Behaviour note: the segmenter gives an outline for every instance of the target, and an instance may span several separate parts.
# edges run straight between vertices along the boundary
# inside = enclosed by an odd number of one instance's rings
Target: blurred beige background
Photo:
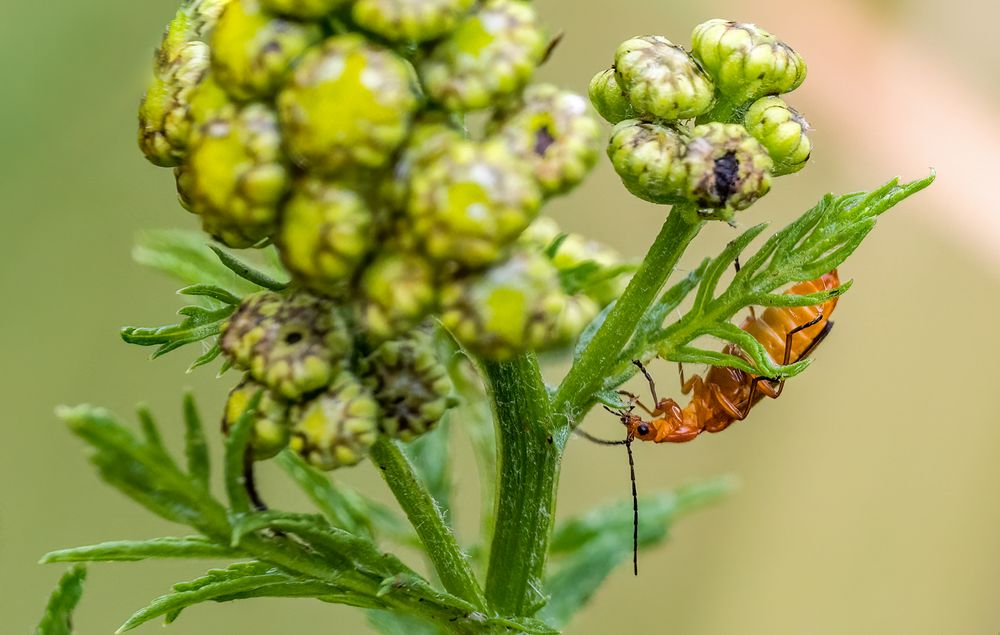
[[[655,32],[683,42],[696,22],[720,16],[760,23],[793,44],[810,63],[810,79],[791,99],[814,124],[815,160],[803,174],[787,178],[743,220],[785,222],[826,192],[868,188],[895,174],[918,179],[933,165],[940,175],[932,189],[890,214],[841,272],[856,284],[839,306],[836,329],[808,373],[790,383],[784,395],[725,433],[679,447],[640,447],[637,454],[639,487],[647,491],[721,473],[737,474],[743,486],[729,501],[681,523],[666,548],[642,554],[640,579],[622,567],[568,633],[996,633],[1000,628],[1000,422],[995,364],[1000,352],[995,316],[1000,308],[1000,207],[995,169],[1000,141],[1000,60],[994,40],[1000,8],[987,0],[839,1],[834,8],[779,0],[672,3],[643,0],[539,0],[549,24],[568,35],[544,75],[583,92],[591,74],[608,65],[616,43],[633,34]],[[171,175],[144,162],[134,145],[134,116],[152,48],[176,4],[173,0],[6,3],[0,23],[0,278],[5,299],[0,332],[4,442],[0,447],[0,604],[4,633],[30,630],[60,569],[34,564],[45,550],[106,540],[178,533],[98,482],[75,441],[52,416],[54,404],[93,401],[128,415],[137,400],[150,402],[176,438],[179,388],[194,386],[209,417],[218,410],[228,382],[216,382],[211,371],[182,375],[191,354],[181,351],[155,363],[117,339],[119,325],[162,323],[178,307],[172,283],[129,262],[131,237],[141,228],[194,225],[174,201]],[[175,633],[367,633],[363,618],[349,609],[302,601],[260,600],[190,609],[170,630]],[[664,212],[627,196],[606,163],[585,187],[550,208],[566,228],[598,235],[633,257],[645,251]],[[111,633],[126,616],[178,580],[199,575],[205,562],[94,565],[76,622],[80,634]],[[564,466],[561,515],[627,492],[624,456],[612,450],[574,443]],[[471,531],[478,490],[465,458],[459,484],[466,512],[461,525]],[[719,226],[700,237],[689,262],[720,247],[733,231]],[[353,471],[348,480],[383,498],[382,483],[367,466]],[[273,499],[289,494],[280,476],[266,473],[264,488]],[[618,431],[613,419],[595,414],[587,424],[594,433]],[[674,387],[672,366],[656,365],[664,392]]]

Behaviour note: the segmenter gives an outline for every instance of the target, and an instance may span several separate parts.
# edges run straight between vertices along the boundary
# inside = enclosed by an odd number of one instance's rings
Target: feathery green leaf
[[[192,393],[188,390],[183,397],[183,416],[185,427],[185,450],[189,474],[207,490],[209,485],[210,469],[210,461],[208,447],[200,415]]]
[[[69,569],[61,578],[56,588],[50,596],[42,618],[35,631],[36,635],[71,635],[73,631],[72,624],[72,615],[82,595],[83,585],[86,575],[86,568],[80,564]]]
[[[91,545],[54,551],[43,556],[41,563],[109,561],[139,561],[149,559],[188,558],[194,559],[235,558],[241,555],[239,551],[219,544],[201,536],[189,536],[185,537],[165,537],[135,541],[114,541]]]
[[[274,291],[280,291],[288,287],[289,283],[279,281],[266,273],[248,265],[228,252],[214,245],[210,245],[211,250],[215,253],[221,263],[239,277],[260,287]]]

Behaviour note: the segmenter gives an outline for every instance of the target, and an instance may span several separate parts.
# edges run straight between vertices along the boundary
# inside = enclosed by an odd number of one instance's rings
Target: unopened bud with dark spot
[[[745,127],[767,150],[774,162],[774,175],[779,176],[796,172],[802,169],[810,157],[812,149],[811,142],[807,134],[810,125],[803,116],[779,97],[771,96],[759,99],[750,106],[745,117]]]
[[[344,321],[331,301],[301,291],[288,295],[271,292],[262,292],[247,297],[225,325],[219,340],[221,348],[237,367],[248,370],[252,377],[286,399],[293,400],[327,386],[351,351],[351,340]]]
[[[381,410],[380,428],[383,434],[408,442],[433,428],[455,401],[451,396],[452,385],[444,365],[438,358],[432,336],[421,330],[416,330],[404,337],[383,343],[369,356],[362,361],[361,374],[363,382],[371,391]]]
[[[524,93],[521,107],[503,121],[497,133],[514,155],[526,161],[531,167],[536,180],[547,196],[564,193],[582,181],[596,162],[599,155],[600,127],[588,111],[584,97],[548,84],[530,86]]]
[[[765,148],[739,124],[708,123],[694,128],[682,159],[684,186],[687,198],[701,207],[723,210],[719,217],[728,221],[732,211],[745,209],[769,191],[771,184],[771,172],[773,163]]]

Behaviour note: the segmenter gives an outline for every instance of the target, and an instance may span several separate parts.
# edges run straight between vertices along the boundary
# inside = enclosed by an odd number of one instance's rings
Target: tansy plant
[[[720,279],[765,226],[740,233],[719,255],[668,286],[679,258],[704,225],[718,219],[737,227],[779,177],[803,169],[812,151],[806,120],[780,97],[803,83],[807,66],[791,47],[754,25],[714,19],[695,27],[690,50],[657,35],[628,38],[589,86],[590,103],[614,128],[606,135],[582,96],[531,78],[555,47],[530,2],[515,0],[189,0],[163,35],[139,114],[139,146],[151,163],[174,169],[181,205],[200,218],[205,235],[170,231],[142,236],[136,260],[179,277],[189,302],[176,325],[122,330],[125,342],[156,347],[154,358],[194,343],[196,368],[221,358],[220,376],[233,387],[226,404],[214,407],[211,421],[221,420],[226,452],[211,462],[200,413],[189,395],[170,433],[183,433],[187,450],[181,463],[167,452],[152,414],[140,408],[135,432],[104,409],[83,405],[58,411],[87,446],[102,478],[151,512],[193,530],[192,535],[112,542],[51,552],[44,562],[130,561],[154,558],[203,558],[230,562],[168,591],[126,619],[122,631],[162,616],[169,623],[193,604],[282,596],[350,605],[367,611],[373,628],[383,633],[557,633],[632,550],[632,501],[626,499],[556,523],[559,465],[577,426],[595,405],[628,408],[616,389],[637,371],[631,360],[662,359],[721,366],[776,382],[803,371],[807,358],[784,366],[730,320],[749,306],[817,306],[841,294],[847,285],[806,296],[782,294],[789,285],[829,273],[853,252],[884,211],[929,184],[934,177],[823,200],[744,259],[744,270],[720,290]],[[644,260],[632,265],[601,243],[561,229],[540,209],[579,184],[597,161],[605,137],[608,157],[629,193],[670,210]],[[479,465],[484,511],[480,535],[463,541],[455,534],[449,434],[469,436]],[[728,486],[721,480],[640,498],[639,546],[659,544],[676,517],[720,496]],[[282,512],[280,500],[260,500],[252,478],[258,461],[275,461],[315,504],[314,513]],[[84,575],[79,565],[68,573],[48,606],[39,633],[67,633]],[[390,510],[328,476],[367,459],[399,502]],[[561,380],[544,381],[537,358],[543,350],[571,354],[572,366]],[[704,349],[694,342],[706,334],[735,344],[740,355]],[[427,567],[393,555],[393,546],[417,548],[426,556]],[[219,464],[225,488],[213,491],[209,463]],[[624,432],[610,416],[608,437]]]

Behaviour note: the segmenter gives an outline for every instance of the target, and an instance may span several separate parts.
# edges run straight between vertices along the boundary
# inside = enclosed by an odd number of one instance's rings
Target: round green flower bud
[[[272,292],[262,292],[247,297],[227,322],[220,336],[220,347],[236,366],[249,372],[252,377],[283,397],[292,400],[328,386],[341,364],[350,354],[351,340],[345,324],[332,301],[303,292],[296,292],[288,296]]]
[[[728,212],[745,209],[769,191],[771,184],[771,171],[773,163],[765,148],[739,124],[708,123],[694,128],[683,159],[685,192],[689,199],[703,208],[723,209]],[[728,221],[730,214],[726,213],[719,217]]]
[[[597,121],[589,114],[584,97],[548,84],[530,86],[524,93],[522,107],[507,118],[500,127],[498,135],[515,156],[527,162],[544,193],[549,196],[565,192],[581,182],[596,162],[599,154],[601,131]]]
[[[387,178],[382,181],[381,192],[384,199],[394,211],[405,211],[410,190],[410,182],[414,174],[422,168],[423,164],[439,157],[446,152],[451,145],[464,139],[464,135],[443,117],[433,115],[420,117],[412,126],[411,133],[393,168],[392,178]]]
[[[204,229],[226,245],[237,248],[249,247],[272,234],[275,228],[279,205],[289,186],[289,174],[281,148],[281,135],[274,112],[262,104],[250,104],[234,114],[212,119],[193,132],[186,162],[175,170],[178,191],[182,206],[202,217]]]
[[[613,67],[595,74],[589,85],[589,97],[592,104],[599,114],[608,122],[615,124],[627,119],[635,118],[637,114],[627,95],[618,84],[615,71]]]
[[[162,68],[153,78],[140,105],[138,142],[143,153],[150,162],[161,167],[174,167],[184,159],[191,130],[190,106],[192,93],[205,77],[209,68],[209,47],[201,42],[193,41],[185,43],[175,55],[171,64]]]
[[[455,29],[460,19],[473,6],[474,0],[356,0],[352,10],[353,19],[360,27],[393,41],[423,42],[441,37]]]
[[[318,25],[301,23],[274,16],[261,9],[257,0],[232,0],[225,8],[213,32],[211,40],[213,70],[218,81],[235,99],[244,100],[267,98],[275,93],[290,73],[292,65],[308,47],[320,39],[321,33]]]
[[[516,0],[487,0],[473,13],[463,19],[449,37],[438,44],[420,67],[420,74],[431,98],[453,111],[461,112],[485,108],[492,105],[500,98],[517,92],[528,82],[544,53],[546,45],[545,37],[539,26],[535,9],[529,3]]]
[[[246,410],[252,398],[260,391],[264,391],[253,417],[253,427],[249,445],[255,460],[266,460],[276,455],[288,445],[290,437],[289,406],[286,402],[274,398],[266,388],[249,377],[247,377],[230,392],[225,406],[222,427],[226,434],[237,423]]]
[[[377,438],[378,406],[370,394],[353,375],[346,371],[341,371],[327,390],[308,401],[293,408],[291,416],[293,424],[290,447],[312,465],[320,469],[329,470],[357,464],[365,457]]]
[[[341,291],[373,244],[373,217],[363,198],[355,191],[343,185],[313,177],[306,177],[296,184],[291,197],[284,206],[277,242],[282,261],[295,278],[310,288],[323,293],[334,294]]]
[[[500,258],[505,247],[512,242],[531,221],[539,209],[541,197],[538,187],[528,170],[502,144],[461,141],[450,145],[447,151],[433,160],[426,161],[412,179],[407,211],[413,232],[425,253],[437,260],[455,262],[468,267],[484,266]]]
[[[285,15],[304,20],[317,19],[325,16],[347,3],[351,0],[260,0],[262,5],[265,9],[274,13]]]
[[[681,161],[685,146],[685,140],[680,131],[667,125],[631,119],[623,121],[616,125],[610,137],[607,153],[615,170],[628,190],[638,198],[658,204],[675,204],[684,201]]]
[[[360,319],[369,337],[376,342],[408,330],[422,320],[434,309],[437,298],[434,268],[425,258],[417,254],[394,250],[382,253],[364,269],[360,282],[361,300],[359,309]]]
[[[575,343],[584,330],[597,315],[601,309],[595,300],[585,294],[579,293],[566,297],[565,308],[560,316],[556,326],[555,339],[552,345],[557,346],[565,346]]]
[[[674,44],[662,36],[643,36],[629,39],[622,43],[616,51],[615,59],[616,79],[637,111],[668,121],[693,118],[708,111],[714,102],[714,88],[711,80],[683,48]]]
[[[381,410],[380,431],[391,437],[409,441],[430,430],[455,403],[450,397],[452,385],[445,367],[437,357],[432,337],[422,331],[413,331],[404,338],[385,342],[361,363],[362,381],[371,391]]]
[[[750,134],[766,148],[774,163],[773,174],[777,176],[793,173],[802,169],[810,157],[812,149],[811,141],[807,135],[809,124],[802,115],[783,101],[780,97],[771,96],[759,99],[750,106],[745,117],[745,126]]]
[[[477,354],[494,359],[504,359],[523,351],[542,348],[558,339],[558,325],[566,304],[566,295],[562,292],[556,268],[541,254],[529,251],[517,251],[507,260],[485,271],[448,284],[442,291],[442,322],[462,344]]]
[[[356,35],[340,35],[328,39],[307,53],[299,63],[290,81],[278,96],[279,112],[289,151],[295,161],[304,168],[330,173],[352,164],[376,168],[385,165],[405,139],[418,101],[411,67],[393,52],[371,43]]]
[[[703,66],[715,81],[716,89],[730,101],[740,104],[768,95],[788,93],[801,85],[806,76],[806,65],[802,58],[789,46],[774,36],[753,24],[717,19],[712,19],[695,27],[692,36],[692,54]]]

